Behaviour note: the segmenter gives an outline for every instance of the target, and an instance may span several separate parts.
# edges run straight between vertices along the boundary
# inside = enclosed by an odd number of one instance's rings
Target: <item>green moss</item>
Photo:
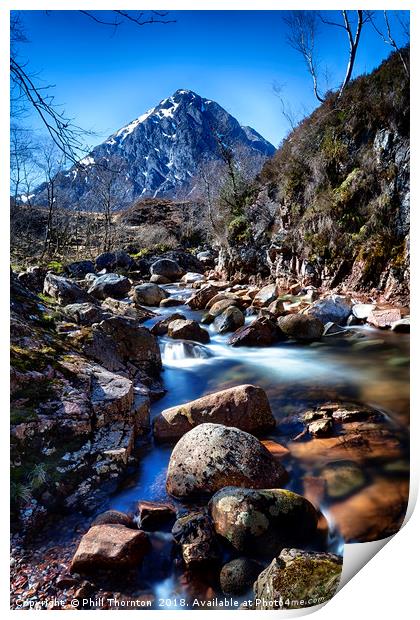
[[[47,268],[47,269],[56,273],[57,274],[63,274],[64,272],[64,268],[63,264],[59,261],[55,260],[53,260],[48,263]]]

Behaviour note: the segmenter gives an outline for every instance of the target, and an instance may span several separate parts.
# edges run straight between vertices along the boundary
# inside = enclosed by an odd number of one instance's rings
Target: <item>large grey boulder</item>
[[[254,436],[236,428],[228,427],[218,424],[205,423],[193,428],[180,439],[172,451],[167,472],[166,486],[168,493],[176,497],[187,499],[206,494],[211,494],[224,487],[231,485],[254,488],[272,488],[281,486],[288,480],[288,474],[281,464],[276,461],[268,450]]]
[[[239,552],[245,552],[249,555],[268,557],[278,554],[286,544],[303,545],[309,542],[314,538],[317,531],[318,514],[312,504],[302,496],[284,489],[260,489],[239,488],[235,486],[228,486],[220,490],[214,495],[209,503],[209,508],[216,532],[225,539]]]
[[[266,394],[262,388],[247,384],[226,389],[162,411],[154,420],[154,437],[161,441],[177,440],[194,427],[206,422],[217,423],[235,427],[250,432],[257,432],[275,426],[275,421]]]
[[[296,609],[296,600],[299,607],[308,607],[325,602],[334,596],[339,584],[342,568],[342,558],[332,553],[324,553],[285,548],[258,577],[254,585],[255,596],[253,609],[260,610],[285,609]]]
[[[340,325],[345,325],[348,318],[352,312],[353,303],[350,297],[338,295],[331,295],[331,296],[315,301],[305,313],[317,318],[324,324],[331,322]]]
[[[74,282],[62,276],[58,276],[50,272],[45,277],[43,291],[43,293],[55,299],[60,304],[69,304],[88,301],[91,299],[87,293],[79,286]]]
[[[135,304],[149,306],[159,306],[160,302],[169,296],[163,288],[158,285],[154,283],[146,283],[134,287],[133,294],[133,300]]]
[[[127,277],[113,273],[107,273],[95,279],[92,283],[88,291],[88,293],[95,297],[95,298],[103,300],[109,297],[114,298],[118,298],[125,297],[131,288],[131,282]]]
[[[181,279],[185,272],[176,261],[166,258],[158,260],[152,264],[150,270],[152,275],[162,276],[173,282]]]

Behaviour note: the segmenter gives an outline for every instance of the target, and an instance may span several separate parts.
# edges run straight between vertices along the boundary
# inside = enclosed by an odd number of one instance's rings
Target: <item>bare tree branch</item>
[[[372,26],[376,32],[382,39],[386,44],[391,46],[395,50],[399,57],[404,69],[405,73],[409,78],[409,69],[408,65],[400,48],[393,37],[387,11],[385,9],[383,12],[386,33],[381,30],[377,25],[374,19],[373,11],[369,16],[369,20]],[[398,17],[398,11],[397,13],[397,19]]]

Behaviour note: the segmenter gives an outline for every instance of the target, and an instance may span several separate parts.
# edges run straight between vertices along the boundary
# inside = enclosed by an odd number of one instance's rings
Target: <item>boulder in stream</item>
[[[172,534],[175,540],[181,547],[183,560],[187,566],[201,564],[219,560],[219,550],[214,529],[211,520],[207,514],[200,512],[193,512],[178,518],[172,529]]]
[[[260,347],[270,346],[278,340],[281,333],[276,324],[267,318],[258,318],[248,325],[245,325],[236,330],[229,339],[229,344],[235,347],[241,346]]]
[[[199,325],[197,321],[190,320],[177,319],[169,323],[167,332],[169,337],[176,339],[182,339],[191,340],[205,344],[209,342],[210,338],[209,333]]]
[[[339,295],[332,295],[316,301],[305,311],[305,313],[317,318],[324,324],[331,322],[340,325],[345,325],[348,318],[352,312],[353,303],[350,297]]]
[[[154,283],[145,283],[134,287],[133,292],[133,300],[135,304],[149,306],[158,306],[162,300],[168,297],[168,293],[161,287]]]
[[[318,512],[310,502],[302,496],[287,490],[279,489],[262,489],[239,488],[235,486],[228,486],[218,491],[209,502],[209,508],[216,532],[223,538],[238,552],[244,552],[248,555],[256,557],[272,557],[280,552],[285,545],[301,545],[309,543],[317,535]]]
[[[244,557],[240,557],[230,561],[222,567],[219,578],[222,591],[225,594],[231,594],[236,595],[246,593],[252,586],[255,580],[263,568],[263,565],[252,559]]]
[[[163,258],[154,262],[151,266],[150,270],[152,275],[157,275],[162,276],[166,278],[172,282],[177,281],[181,279],[185,272],[176,261],[167,258]]]
[[[263,389],[249,384],[245,384],[210,394],[184,404],[166,409],[157,416],[154,421],[154,437],[161,441],[177,440],[194,427],[206,422],[216,423],[231,426],[250,432],[257,432],[275,426],[275,421],[267,397]]]
[[[243,312],[238,308],[234,306],[229,306],[220,314],[216,317],[213,324],[215,328],[218,333],[224,333],[236,330],[244,325],[245,319]]]
[[[342,557],[331,553],[324,553],[285,548],[259,576],[254,585],[254,592],[255,596],[253,609],[260,610],[285,609],[296,609],[296,601],[299,608],[312,606],[326,601],[333,597],[338,587],[341,576],[342,566]]]
[[[76,573],[94,573],[99,569],[109,569],[118,570],[131,568],[139,565],[149,549],[150,545],[147,535],[142,531],[128,528],[122,525],[114,524],[102,524],[91,527],[81,540],[72,561],[71,572]]]
[[[167,472],[166,486],[168,493],[175,497],[187,499],[203,495],[209,495],[226,486],[233,485],[240,487],[260,488],[281,487],[288,479],[288,474],[282,465],[276,461],[268,450],[252,435],[236,428],[229,427],[218,424],[204,423],[194,428],[185,434],[174,447],[170,459]]]
[[[302,314],[289,314],[278,319],[278,326],[285,335],[291,338],[301,341],[311,341],[318,340],[322,337],[324,330],[324,325],[318,318]]]
[[[74,282],[69,279],[62,276],[55,275],[54,273],[49,272],[45,277],[43,289],[43,293],[55,299],[60,304],[69,304],[85,302],[91,299],[85,290],[84,290]]]

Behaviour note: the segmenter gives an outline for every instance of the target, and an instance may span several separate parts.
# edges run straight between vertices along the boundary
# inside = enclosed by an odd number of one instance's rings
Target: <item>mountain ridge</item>
[[[255,160],[257,170],[275,151],[275,147],[251,127],[242,125],[214,100],[207,99],[188,89],[178,89],[173,95],[160,101],[155,107],[142,114],[110,135],[105,141],[98,145],[76,165],[56,176],[56,188],[61,197],[65,207],[78,207],[92,211],[99,210],[98,187],[102,181],[113,184],[115,211],[142,197],[172,197],[189,186],[192,180],[199,172],[200,166],[207,161],[221,160],[220,143],[226,144],[236,155]],[[35,200],[38,204],[45,199],[46,186],[41,186],[35,194]],[[118,174],[113,176],[109,171],[105,176],[101,169],[118,170]]]

